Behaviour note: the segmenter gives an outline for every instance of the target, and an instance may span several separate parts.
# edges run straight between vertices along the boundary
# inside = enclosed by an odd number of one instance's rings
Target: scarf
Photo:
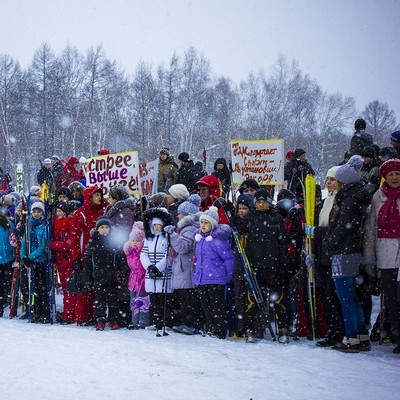
[[[337,191],[331,191],[333,192],[329,192],[328,196],[324,199],[323,207],[322,208],[319,215],[319,221],[318,226],[323,227],[328,227],[329,225],[330,219],[329,221],[330,214],[334,205],[335,197]]]
[[[378,213],[378,219],[377,224],[378,230],[377,234],[378,238],[388,238],[392,239],[396,238],[400,238],[400,212],[398,207],[397,202],[400,196],[400,188],[394,189],[389,187],[385,181],[380,188],[387,198],[380,209]]]

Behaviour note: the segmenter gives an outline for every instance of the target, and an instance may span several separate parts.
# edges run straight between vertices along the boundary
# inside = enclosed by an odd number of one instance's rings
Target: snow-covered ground
[[[400,356],[392,354],[392,345],[374,345],[371,353],[345,354],[326,349],[317,348],[314,343],[305,339],[285,345],[263,340],[256,344],[247,344],[242,341],[231,341],[199,336],[188,336],[172,333],[167,337],[156,337],[155,332],[126,330],[97,332],[93,327],[30,324],[24,321],[1,318],[0,323],[1,352],[0,398],[6,400],[138,399],[193,400],[201,399],[242,400],[290,399],[321,400],[337,399],[388,400],[400,399]]]

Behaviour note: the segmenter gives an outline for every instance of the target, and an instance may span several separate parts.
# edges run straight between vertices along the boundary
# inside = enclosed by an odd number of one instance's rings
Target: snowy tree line
[[[16,162],[22,163],[26,169],[26,182],[33,183],[41,159],[56,154],[62,157],[95,155],[98,149],[107,148],[114,152],[138,149],[142,161],[154,158],[162,146],[169,147],[173,155],[185,151],[194,159],[200,159],[203,149],[207,149],[208,171],[216,157],[224,156],[229,159],[229,139],[255,139],[284,138],[286,151],[298,147],[306,149],[310,160],[320,177],[331,166],[339,161],[348,148],[353,121],[360,116],[366,119],[369,129],[379,145],[388,145],[386,135],[396,128],[395,115],[388,105],[375,101],[370,103],[362,113],[357,112],[353,97],[343,97],[340,93],[330,94],[300,70],[296,62],[289,63],[282,55],[268,73],[263,70],[250,74],[246,80],[236,84],[227,77],[213,77],[209,61],[192,47],[180,57],[174,54],[167,65],[160,65],[155,68],[142,62],[137,65],[133,76],[128,76],[114,61],[107,58],[101,46],[89,49],[85,55],[68,46],[58,57],[46,43],[36,52],[30,65],[24,70],[8,55],[0,55],[0,99],[1,133],[4,145],[0,151],[0,166],[11,172]]]

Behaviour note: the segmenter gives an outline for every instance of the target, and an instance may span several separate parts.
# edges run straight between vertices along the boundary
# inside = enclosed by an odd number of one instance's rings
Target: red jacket
[[[84,198],[83,206],[76,210],[73,216],[73,219],[71,223],[71,241],[72,259],[74,261],[83,256],[87,245],[90,239],[90,233],[93,228],[95,228],[96,220],[104,214],[104,207],[103,200],[101,205],[96,205],[91,202],[92,195],[97,191],[101,190],[98,186],[94,186],[85,189],[83,194]]]
[[[222,197],[222,187],[221,183],[217,177],[212,175],[206,175],[199,180],[196,184],[205,185],[209,187],[209,191],[210,197],[205,200],[201,202],[199,209],[201,211],[205,211],[209,209],[218,198]],[[222,207],[218,209],[219,223],[221,224],[225,224],[229,225],[230,223],[228,218],[223,208]]]
[[[54,238],[50,244],[50,248],[56,255],[56,264],[58,268],[68,268],[72,266],[72,262],[71,255],[72,253],[69,240],[70,240],[70,228],[71,218],[63,218],[55,220],[54,227]]]

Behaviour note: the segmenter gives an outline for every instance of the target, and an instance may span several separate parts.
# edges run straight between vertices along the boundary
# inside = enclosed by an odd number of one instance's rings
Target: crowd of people
[[[159,193],[135,199],[123,185],[112,186],[106,199],[98,186],[86,187],[79,159],[71,156],[65,165],[57,155],[45,160],[27,197],[12,191],[11,185],[3,191],[0,218],[0,317],[8,306],[10,316],[36,323],[54,323],[93,326],[99,331],[106,329],[155,329],[160,336],[171,330],[186,335],[201,334],[223,339],[229,336],[253,343],[270,335],[285,344],[302,337],[317,341],[315,345],[349,353],[371,350],[371,341],[387,341],[394,344],[393,353],[400,353],[400,274],[400,130],[391,134],[391,146],[379,149],[365,131],[365,121],[357,120],[349,151],[344,160],[328,169],[324,183],[325,197],[317,184],[315,204],[315,225],[306,225],[304,180],[315,173],[304,149],[295,149],[287,154],[284,188],[260,187],[255,180],[244,180],[237,192],[233,191],[229,166],[225,159],[219,157],[214,164],[214,172],[207,174],[202,165],[195,165],[187,152],[179,154],[177,166],[167,147],[159,151]],[[380,314],[377,321],[371,321],[372,296],[382,296]],[[54,296],[50,296],[52,284],[62,295],[62,304],[55,313]],[[52,204],[42,196],[43,183],[56,194]],[[55,272],[47,266],[55,266]],[[15,283],[16,269],[19,273]]]

